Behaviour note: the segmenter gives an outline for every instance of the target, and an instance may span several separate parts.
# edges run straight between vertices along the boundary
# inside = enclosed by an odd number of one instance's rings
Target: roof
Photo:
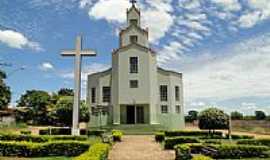
[[[140,16],[140,11],[135,5],[131,5],[133,6],[129,9],[127,9],[127,13],[132,12],[130,11],[135,10]]]
[[[148,30],[146,29],[144,29],[140,27],[137,25],[133,25],[135,24],[131,25],[130,25],[126,28],[121,30],[120,32],[120,36],[123,36],[121,35],[128,31],[132,29],[133,28],[134,28],[140,32],[147,35],[148,37]]]
[[[169,73],[170,74],[176,74],[182,77],[182,73],[170,70],[167,70],[160,67],[158,67],[158,70]]]
[[[96,76],[94,75],[104,74],[108,72],[111,72],[112,68],[110,68],[108,69],[103,71],[90,74],[87,76]]]
[[[126,50],[133,47],[138,47],[136,48],[142,49],[146,51],[149,51],[154,54],[155,53],[157,53],[155,51],[150,48],[143,46],[137,43],[131,43],[131,44],[124,46],[121,47],[117,49],[113,50],[113,54],[120,51]]]

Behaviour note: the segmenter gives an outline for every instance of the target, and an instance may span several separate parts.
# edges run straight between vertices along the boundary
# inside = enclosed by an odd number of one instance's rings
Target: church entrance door
[[[127,124],[135,124],[135,106],[127,106],[126,112],[127,114],[126,113],[127,117]]]
[[[136,117],[137,123],[142,124],[144,123],[144,107],[140,106],[136,107]]]

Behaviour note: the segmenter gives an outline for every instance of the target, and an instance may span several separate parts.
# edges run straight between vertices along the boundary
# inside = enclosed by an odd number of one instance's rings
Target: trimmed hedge
[[[163,132],[156,132],[155,135],[155,141],[158,142],[163,142],[165,139],[165,133]]]
[[[60,141],[65,140],[69,140],[84,141],[88,139],[86,136],[54,136],[42,136],[26,135],[8,134],[0,134],[0,141],[22,141],[33,142],[40,143],[44,142],[60,140]]]
[[[53,128],[49,129],[50,128],[46,129],[43,129],[39,130],[39,135],[71,135],[71,128]]]
[[[178,145],[175,147],[176,155],[176,159],[181,159],[181,155],[187,157],[192,155],[190,154],[202,154],[217,159],[238,159],[242,158],[263,157],[267,157],[267,151],[269,151],[269,148],[265,146],[256,146],[236,145],[210,145],[194,144],[191,144],[187,145]]]
[[[236,143],[238,144],[242,144],[255,145],[262,145],[269,146],[270,148],[270,139],[255,139],[257,140],[253,139],[255,140],[240,140]]]
[[[74,141],[58,141],[54,142],[39,143],[23,142],[0,142],[0,156],[9,156],[30,157],[35,157],[54,156],[77,156],[81,154],[86,151],[89,147],[90,145],[89,143]]]
[[[91,130],[89,131],[88,131],[87,135],[91,136],[92,135],[97,136],[101,136],[107,131],[103,130]]]
[[[113,130],[112,133],[112,137],[114,142],[121,142],[122,137],[123,133],[121,131],[117,130]]]
[[[254,139],[254,136],[242,135],[231,135],[232,139]],[[227,133],[226,138],[229,138],[229,136]]]
[[[98,143],[90,147],[90,149],[86,152],[79,156],[73,159],[76,160],[106,160],[108,156],[110,146],[108,144]]]
[[[167,149],[174,149],[174,146],[178,144],[189,143],[200,143],[200,140],[196,138],[188,137],[174,137],[172,138],[166,138],[165,141],[164,148]]]
[[[214,160],[212,158],[207,156],[201,155],[197,155],[193,157],[192,160]]]
[[[184,136],[202,136],[200,137],[210,136],[209,132],[207,131],[165,131],[165,136],[168,137]],[[218,137],[222,137],[222,134],[224,133],[220,132],[215,132],[211,135]]]

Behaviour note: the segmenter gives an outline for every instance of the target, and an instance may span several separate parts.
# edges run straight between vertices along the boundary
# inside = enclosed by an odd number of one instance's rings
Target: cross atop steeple
[[[132,3],[132,7],[133,5],[134,7],[137,2],[137,0],[130,0],[130,3]]]

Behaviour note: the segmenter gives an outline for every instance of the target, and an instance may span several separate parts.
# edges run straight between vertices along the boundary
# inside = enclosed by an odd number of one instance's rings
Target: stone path
[[[163,150],[161,145],[155,142],[153,136],[131,136],[127,135],[129,136],[124,136],[121,143],[117,143],[115,144],[110,152],[109,156],[109,160],[174,160],[175,158],[175,152],[172,150]]]

